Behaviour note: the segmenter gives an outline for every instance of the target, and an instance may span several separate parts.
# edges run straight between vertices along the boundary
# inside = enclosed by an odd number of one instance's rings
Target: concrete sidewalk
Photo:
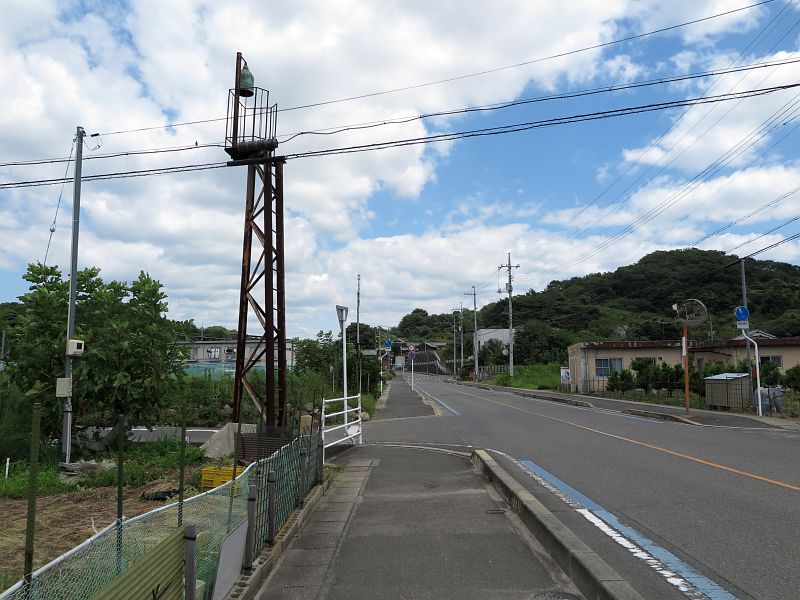
[[[260,599],[321,599],[480,599],[583,598],[573,585],[533,539],[515,515],[472,468],[467,455],[431,449],[361,445],[336,457],[342,471],[255,598]]]

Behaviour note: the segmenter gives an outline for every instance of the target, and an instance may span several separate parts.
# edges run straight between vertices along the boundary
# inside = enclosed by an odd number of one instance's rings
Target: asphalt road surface
[[[442,407],[441,416],[380,419],[365,424],[364,439],[370,442],[402,442],[488,448],[507,469],[619,573],[635,583],[634,587],[646,598],[671,599],[800,599],[800,431],[761,427],[745,428],[702,427],[633,416],[601,409],[591,409],[446,383],[440,378],[415,375],[416,388]],[[407,386],[399,377],[392,385]]]

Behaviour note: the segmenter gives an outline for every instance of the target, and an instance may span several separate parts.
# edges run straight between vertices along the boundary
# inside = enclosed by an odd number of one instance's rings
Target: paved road
[[[457,446],[478,446],[494,450],[499,459],[544,503],[621,574],[637,582],[638,591],[647,598],[792,599],[800,598],[800,554],[797,539],[800,511],[800,432],[775,428],[726,428],[702,427],[632,416],[602,409],[588,409],[495,391],[448,384],[438,378],[417,376],[416,386],[438,403],[444,416],[378,420],[365,425],[365,441],[419,442]]]

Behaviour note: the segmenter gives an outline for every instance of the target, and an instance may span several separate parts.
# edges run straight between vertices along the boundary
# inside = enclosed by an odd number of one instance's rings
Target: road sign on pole
[[[392,345],[392,341],[389,339],[388,339],[384,342],[384,346],[387,348],[391,349]]]
[[[414,351],[410,351],[408,354],[408,358],[413,361],[416,357],[416,353]]]
[[[747,321],[749,318],[749,311],[747,307],[743,306],[738,306],[734,312],[735,317],[737,321]]]
[[[416,344],[412,343],[410,343],[406,346],[408,346],[408,350],[413,353],[416,349]]]

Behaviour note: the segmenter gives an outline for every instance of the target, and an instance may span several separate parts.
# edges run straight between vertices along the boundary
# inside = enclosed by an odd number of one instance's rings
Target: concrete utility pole
[[[476,290],[473,284],[471,292],[465,292],[464,295],[472,295],[473,299],[474,330],[473,339],[473,348],[474,356],[475,374],[476,382],[479,378],[479,368],[478,345],[477,309],[476,300]]]
[[[463,334],[464,330],[463,325],[463,300],[460,304],[460,323],[459,327],[460,337],[460,368],[463,369],[464,363],[464,341]]]
[[[70,270],[70,281],[67,330],[67,346],[70,340],[74,338],[77,287],[77,269],[79,230],[83,140],[86,132],[79,125],[76,130],[74,179],[73,194],[72,229]],[[71,456],[72,397],[72,356],[67,352],[65,367],[65,377],[68,381],[69,395],[65,397],[62,430],[62,452],[65,458],[65,462],[70,462]]]
[[[506,290],[508,294],[508,306],[509,328],[509,376],[513,377],[514,373],[513,346],[513,340],[514,336],[513,329],[512,304],[512,269],[519,268],[521,265],[511,265],[510,251],[508,254],[508,263],[505,265],[500,265],[497,270],[507,269],[508,279],[506,286]]]
[[[742,288],[742,306],[748,309],[746,288],[745,267],[745,258],[740,258],[740,268]],[[751,354],[750,353],[749,330],[745,329],[743,332],[746,342],[746,357],[748,370],[748,374],[752,372]]]
[[[361,278],[360,274],[357,274],[357,315],[356,344],[357,362],[358,384],[358,394],[361,394],[362,364],[361,358],[360,337],[360,282]]]
[[[457,371],[457,358],[456,353],[457,349],[456,326],[456,321],[455,308],[452,312],[453,320],[453,365],[454,377],[458,378]]]

